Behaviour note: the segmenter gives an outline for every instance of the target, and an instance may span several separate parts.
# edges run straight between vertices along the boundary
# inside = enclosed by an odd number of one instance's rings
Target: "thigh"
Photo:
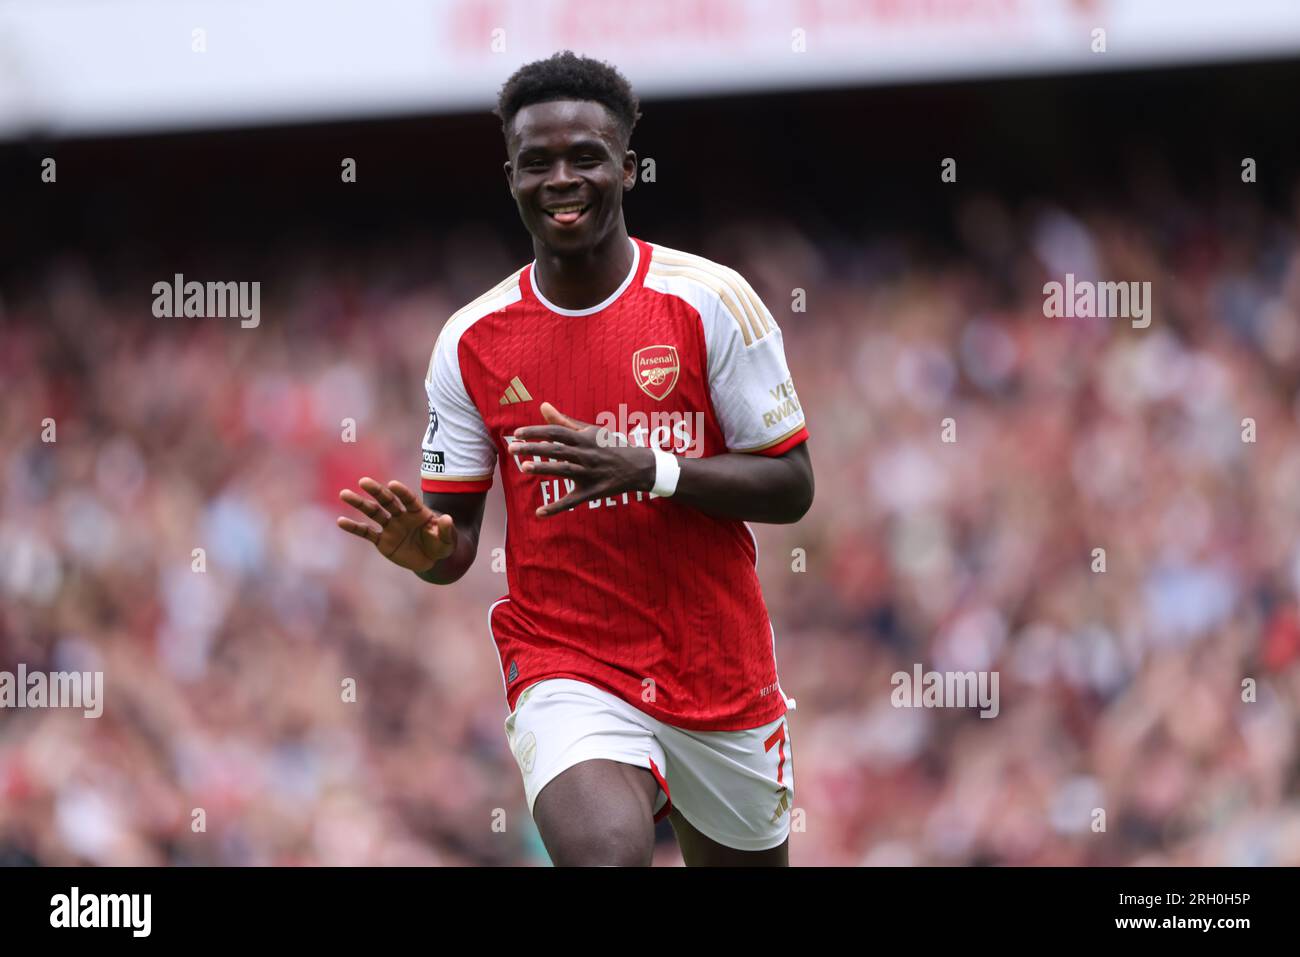
[[[759,851],[748,851],[732,848],[714,841],[697,830],[683,817],[680,811],[675,809],[668,815],[686,866],[788,866],[788,837],[777,847]]]
[[[742,731],[702,732],[661,725],[655,735],[663,746],[674,813],[671,818],[686,863],[787,864],[787,846],[794,795],[794,770],[789,729],[784,715],[767,724]]]
[[[593,759],[580,762],[559,774],[542,789],[535,801],[533,815],[549,855],[556,866],[650,866],[654,845],[654,803],[659,790],[658,782],[649,770],[609,759]]]
[[[528,805],[552,860],[557,864],[648,864],[652,853],[655,814],[666,815],[667,791],[662,777],[665,755],[643,713],[600,688],[571,679],[547,679],[525,689],[505,723],[506,736],[521,770]]]

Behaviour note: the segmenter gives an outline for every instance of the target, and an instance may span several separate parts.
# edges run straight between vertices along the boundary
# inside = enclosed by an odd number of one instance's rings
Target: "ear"
[[[630,190],[635,186],[637,179],[638,167],[637,156],[634,151],[628,150],[625,153],[623,163],[624,176],[623,187],[625,192]]]
[[[513,166],[510,161],[506,161],[503,165],[503,169],[511,195],[515,197],[515,189],[513,183]]]

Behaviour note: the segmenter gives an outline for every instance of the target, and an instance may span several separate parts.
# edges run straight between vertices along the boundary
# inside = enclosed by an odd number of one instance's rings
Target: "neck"
[[[563,309],[587,309],[602,302],[615,292],[630,271],[633,259],[632,247],[621,216],[617,227],[590,249],[573,256],[559,256],[534,240],[536,263],[532,275],[546,299]]]

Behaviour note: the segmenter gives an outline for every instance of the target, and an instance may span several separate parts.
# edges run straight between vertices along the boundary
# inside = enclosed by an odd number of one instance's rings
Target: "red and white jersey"
[[[422,489],[433,492],[486,491],[500,460],[507,515],[506,558],[508,594],[490,608],[488,625],[498,648],[509,709],[523,688],[543,678],[572,677],[606,689],[661,721],[694,730],[738,730],[762,725],[785,713],[787,703],[777,681],[773,634],[755,570],[755,541],[745,522],[711,516],[670,499],[631,491],[538,519],[536,509],[569,493],[572,481],[522,471],[522,459],[505,451],[517,427],[545,424],[538,407],[545,400],[571,418],[612,428],[636,445],[653,444],[684,457],[707,457],[729,451],[777,456],[807,439],[804,417],[784,357],[781,331],[750,285],[735,271],[699,257],[633,239],[634,257],[629,276],[607,300],[589,309],[566,310],[547,302],[528,265],[450,317],[435,344],[426,379],[430,417],[423,444]]]

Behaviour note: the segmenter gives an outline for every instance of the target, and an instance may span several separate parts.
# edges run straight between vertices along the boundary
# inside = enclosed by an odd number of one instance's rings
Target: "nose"
[[[576,174],[576,166],[566,159],[562,158],[557,160],[551,168],[550,173],[546,180],[545,185],[554,191],[563,191],[578,184],[579,180]]]

